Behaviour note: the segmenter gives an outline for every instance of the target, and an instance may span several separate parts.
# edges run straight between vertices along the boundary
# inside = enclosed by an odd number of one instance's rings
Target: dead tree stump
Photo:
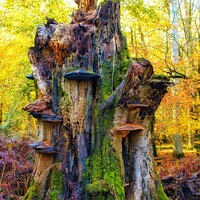
[[[69,25],[63,23],[59,24],[54,19],[47,19],[47,24],[38,27],[35,39],[35,46],[29,49],[29,55],[34,77],[37,82],[39,93],[39,99],[23,108],[38,119],[39,131],[39,141],[31,145],[36,150],[36,162],[33,180],[24,199],[94,199],[101,200],[116,199],[120,200],[127,199],[154,199],[165,198],[162,187],[157,175],[154,163],[151,141],[150,123],[155,112],[170,83],[165,80],[152,80],[153,69],[149,61],[142,59],[133,60],[129,58],[126,42],[120,30],[120,6],[119,1],[104,1],[96,10],[96,2],[92,0],[76,0],[80,8],[74,14],[72,21]]]

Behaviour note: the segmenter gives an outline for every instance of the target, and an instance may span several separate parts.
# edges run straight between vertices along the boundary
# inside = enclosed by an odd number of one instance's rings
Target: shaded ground
[[[156,157],[157,167],[158,165],[158,170],[160,174],[164,188],[165,191],[169,199],[176,200],[199,200],[200,198],[200,156],[197,155],[196,152],[183,152],[185,153],[185,157],[181,159],[177,159],[172,156],[172,151],[166,150],[164,151],[159,151],[158,153],[158,157]]]

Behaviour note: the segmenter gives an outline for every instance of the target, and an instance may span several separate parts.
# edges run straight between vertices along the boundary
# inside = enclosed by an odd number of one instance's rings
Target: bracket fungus
[[[92,80],[93,81],[100,77],[99,75],[93,72],[89,72],[84,70],[77,70],[75,71],[69,72],[64,74],[63,76],[67,79],[69,80],[84,81],[88,81]]]
[[[47,142],[35,142],[29,145],[31,147],[36,151],[40,153],[49,154],[55,154],[57,153],[57,149],[54,147],[50,146],[50,142],[46,141]]]
[[[32,80],[34,80],[35,79],[33,75],[34,74],[30,74],[26,75],[26,78]]]
[[[31,112],[30,114],[35,118],[39,119],[43,121],[50,122],[58,123],[62,122],[62,117],[55,114],[50,110],[46,110],[48,111],[38,112]]]
[[[143,108],[149,107],[147,106],[149,105],[138,103],[129,103],[131,104],[127,104],[127,107],[130,109]]]
[[[116,128],[116,132],[118,133],[122,133],[122,137],[124,137],[128,134],[129,134],[130,131],[139,131],[144,130],[144,127],[138,124],[127,124],[123,125],[119,127]]]

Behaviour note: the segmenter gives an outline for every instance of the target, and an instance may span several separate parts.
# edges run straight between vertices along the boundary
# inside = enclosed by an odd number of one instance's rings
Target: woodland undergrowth
[[[167,151],[161,151],[163,152],[159,152],[158,156],[156,159],[158,167],[158,169],[162,182],[164,190],[169,199],[170,200],[195,200],[200,199],[200,157],[198,153],[194,152],[184,152],[185,157],[180,159],[176,159],[176,158],[172,156],[172,150],[171,152]]]
[[[182,176],[184,176],[188,178],[195,174],[196,173],[200,173],[200,156],[195,152],[184,152],[185,156],[186,157],[179,159],[175,159],[177,158],[173,157],[172,152],[162,151],[160,153],[159,151],[157,162],[159,174],[160,174],[161,178],[164,178],[168,176],[172,176],[176,178]]]
[[[28,186],[33,169],[33,152],[28,145],[28,140],[24,139],[20,140],[22,141],[16,140],[12,140],[11,138],[3,137],[5,136],[0,136],[0,200],[7,199],[11,199],[15,200],[20,199],[25,193],[28,187]]]

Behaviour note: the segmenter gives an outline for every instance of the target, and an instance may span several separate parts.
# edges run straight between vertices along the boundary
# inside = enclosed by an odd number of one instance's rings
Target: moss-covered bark
[[[60,169],[59,171],[57,167],[54,167],[51,172],[50,181],[49,195],[50,199],[54,200],[59,199],[64,199],[63,195],[64,191],[63,177],[62,172]]]
[[[26,194],[23,199],[24,200],[39,200],[41,198],[40,195],[41,188],[40,188],[39,184],[32,182],[30,185],[28,190]]]
[[[158,196],[158,199],[161,200],[168,200],[169,199],[166,195],[163,189],[161,182],[159,180],[159,184],[157,189],[156,192]]]
[[[103,111],[100,104],[95,110],[95,114],[94,121],[95,119],[94,136],[94,140],[91,158],[89,158],[89,167],[88,165],[89,170],[87,170],[89,179],[89,183],[87,187],[88,190],[92,195],[105,197],[105,199],[125,199],[123,175],[121,165],[119,158],[114,149],[111,143],[111,139],[109,133],[109,131],[113,125],[114,111],[115,107],[108,108]]]

